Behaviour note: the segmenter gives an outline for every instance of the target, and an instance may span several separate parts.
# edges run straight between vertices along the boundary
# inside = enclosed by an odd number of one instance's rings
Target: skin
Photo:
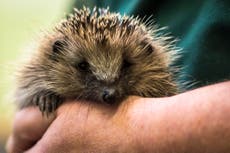
[[[37,108],[31,107],[26,108],[20,111],[16,114],[13,131],[7,145],[7,149],[8,153],[13,153],[27,150],[27,153],[56,153],[72,152],[91,153],[124,153],[131,152],[156,153],[160,152],[169,153],[230,153],[230,81],[201,88],[175,96],[166,98],[152,98],[130,97],[118,107],[113,107],[87,102],[69,102],[65,103],[59,107],[55,116],[45,119],[40,114]]]

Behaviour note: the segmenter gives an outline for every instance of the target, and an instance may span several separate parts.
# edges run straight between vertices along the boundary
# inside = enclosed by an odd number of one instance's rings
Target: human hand
[[[131,97],[121,106],[117,107],[105,106],[88,102],[65,102],[57,111],[57,116],[54,120],[49,128],[47,126],[53,118],[49,120],[43,120],[38,109],[34,108],[35,107],[26,108],[17,114],[15,120],[15,126],[14,131],[15,131],[9,140],[7,148],[8,148],[8,152],[21,152],[28,149],[28,153],[33,152],[43,153],[54,152],[62,153],[78,152],[91,153],[128,152],[135,152],[136,144],[136,137],[133,133],[134,128],[130,127],[128,111],[126,107],[131,106],[131,102],[140,98],[135,97]],[[29,115],[33,116],[29,120],[23,123],[23,127],[20,126],[22,120]],[[48,128],[47,133],[46,131],[42,137],[41,128],[44,132],[44,127]],[[37,135],[30,138],[30,135],[39,132],[40,137]],[[30,145],[37,141],[37,144],[33,148],[29,149],[32,145]],[[32,125],[41,125],[47,125],[43,127],[37,127]],[[26,139],[26,141],[16,141],[19,139]],[[20,151],[18,150],[18,146],[23,146]],[[28,132],[27,129],[32,130],[32,132]],[[25,134],[21,136],[20,132]],[[38,141],[41,138],[42,141]],[[11,143],[15,141],[18,142]]]
[[[24,150],[29,149],[28,152],[49,153],[55,152],[62,153],[80,152],[83,153],[111,153],[115,152],[122,153],[130,153],[141,152],[145,153],[152,152],[159,152],[170,153],[174,152],[181,153],[214,153],[218,152],[225,153],[230,153],[230,104],[229,100],[230,96],[230,82],[219,84],[202,88],[176,96],[167,98],[150,98],[130,97],[119,106],[115,107],[105,106],[88,102],[68,102],[62,105],[57,111],[57,116],[52,123],[43,136],[41,130],[34,134],[41,137],[30,137],[32,132],[27,132],[38,128],[29,123],[27,129],[20,124],[21,120],[28,117],[25,112],[34,109],[30,113],[32,114],[39,111],[35,108],[26,108],[24,114],[20,120],[16,116],[15,123],[14,135],[19,135],[20,128],[27,134],[27,138],[37,138],[30,142],[38,142],[31,148],[26,146]],[[13,150],[22,144],[29,144],[30,141],[17,141],[17,137],[10,141],[19,143],[8,143],[8,152],[13,153]],[[36,123],[38,123],[40,117],[35,115]],[[40,121],[41,125],[48,125],[49,121],[45,124]]]
[[[40,111],[34,107],[30,107],[23,109],[16,113],[14,120],[13,129],[13,131],[8,139],[7,145],[6,148],[7,152],[14,153],[19,153],[24,151],[33,146],[43,135],[55,117],[55,115],[53,115],[48,118],[43,117]]]

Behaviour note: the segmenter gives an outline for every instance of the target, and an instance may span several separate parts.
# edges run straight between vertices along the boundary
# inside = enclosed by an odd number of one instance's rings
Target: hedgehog
[[[42,113],[50,114],[55,111],[59,105],[67,99],[92,101],[111,105],[122,103],[121,102],[130,95],[135,95],[145,97],[165,97],[177,94],[179,90],[178,85],[176,81],[172,64],[176,56],[175,56],[178,49],[175,44],[175,40],[166,34],[161,33],[163,28],[159,28],[152,20],[146,20],[134,16],[122,15],[118,13],[110,12],[109,9],[95,8],[91,10],[85,7],[81,9],[74,9],[73,13],[69,15],[43,36],[40,40],[36,42],[38,47],[34,51],[31,58],[21,68],[17,76],[17,85],[15,93],[17,104],[19,109],[33,105],[38,106]]]

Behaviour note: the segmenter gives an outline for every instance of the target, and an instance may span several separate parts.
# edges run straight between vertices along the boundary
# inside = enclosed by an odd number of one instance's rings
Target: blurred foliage
[[[69,0],[30,0],[19,0],[21,1],[13,0],[0,0],[0,64],[0,142],[5,141],[10,132],[13,115],[15,108],[12,101],[12,97],[8,95],[10,95],[14,87],[13,77],[14,71],[17,67],[17,62],[29,42],[35,37],[40,30],[45,29],[57,22],[59,18],[63,17],[67,11],[69,6],[71,6],[71,1]]]

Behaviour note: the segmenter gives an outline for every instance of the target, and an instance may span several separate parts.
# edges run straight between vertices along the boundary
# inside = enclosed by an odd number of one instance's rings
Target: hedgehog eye
[[[59,40],[58,40],[54,42],[53,47],[52,49],[54,53],[59,53],[62,49],[63,51],[64,46],[68,45],[63,41]]]
[[[88,71],[89,69],[89,63],[85,61],[83,61],[79,63],[75,66],[80,70],[83,71]]]
[[[132,64],[132,63],[125,59],[123,62],[122,67],[122,69],[125,69],[129,68]]]

